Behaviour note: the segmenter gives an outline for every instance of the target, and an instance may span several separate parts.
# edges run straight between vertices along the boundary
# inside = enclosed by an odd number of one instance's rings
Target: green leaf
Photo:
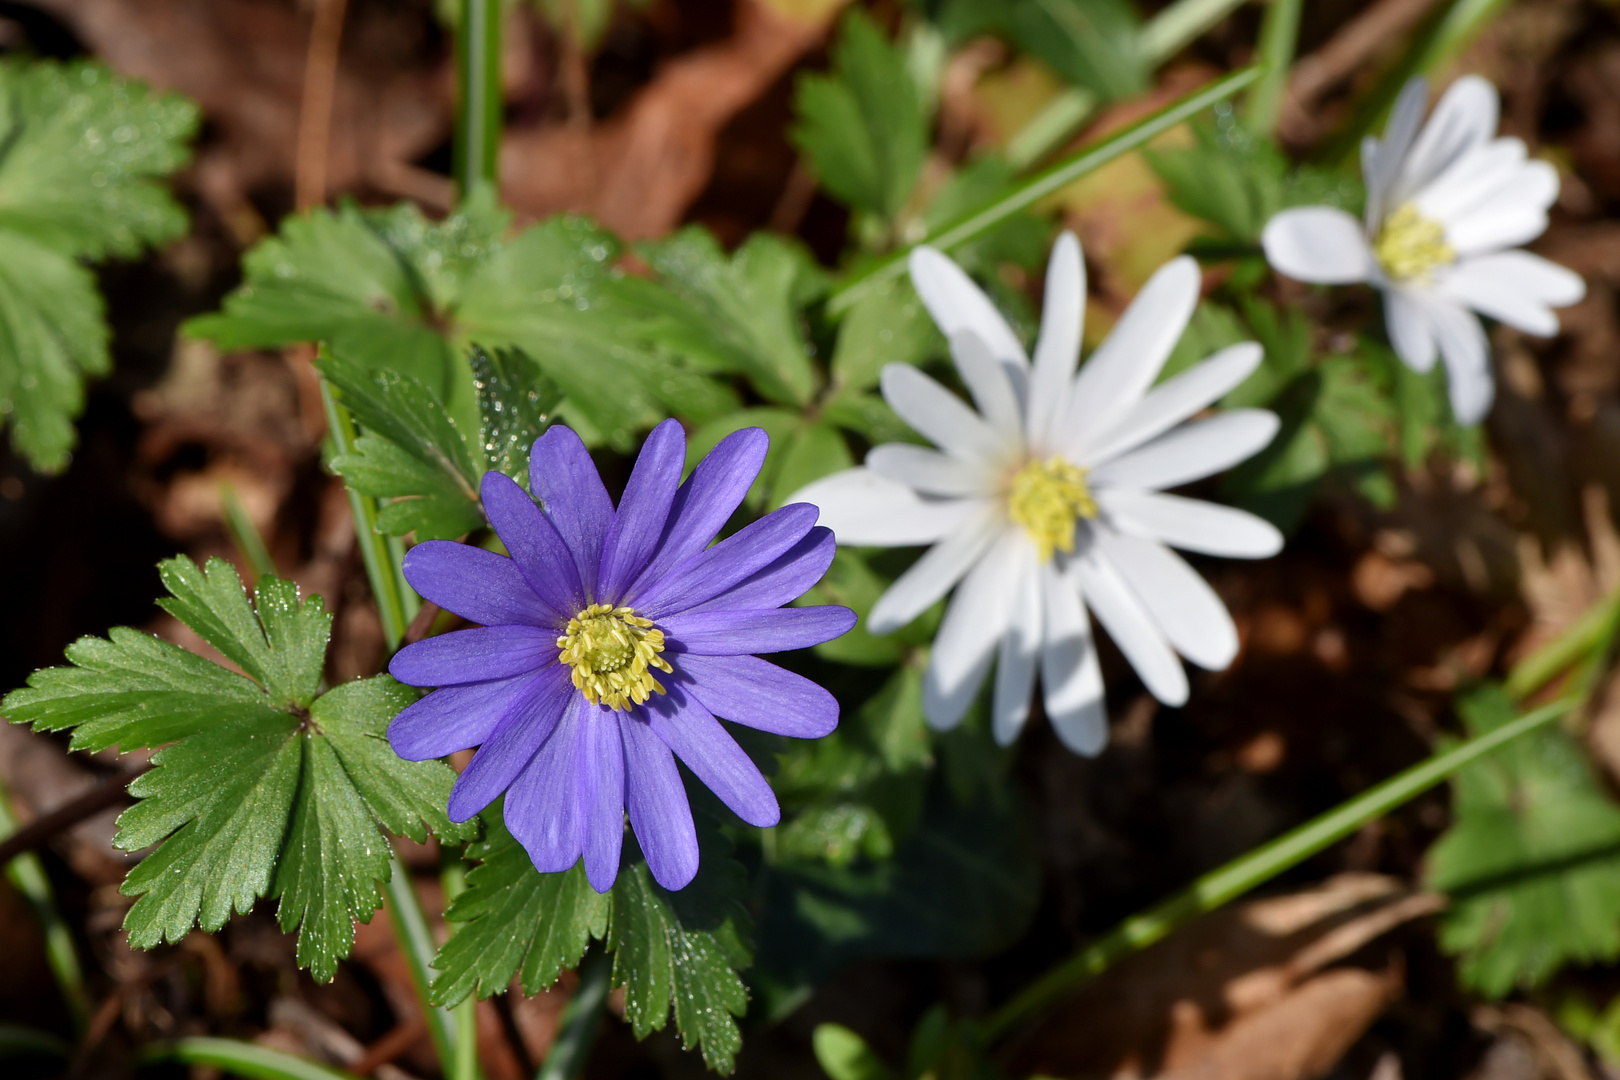
[[[1307,166],[1291,170],[1288,159],[1271,140],[1229,117],[1220,123],[1204,122],[1192,124],[1195,144],[1185,149],[1145,151],[1149,164],[1165,183],[1170,201],[1184,212],[1213,224],[1220,235],[1244,245],[1256,245],[1267,221],[1281,210],[1298,205],[1329,205],[1358,213],[1365,194],[1358,180],[1349,174]]]
[[[816,422],[802,426],[788,439],[778,455],[770,482],[770,504],[773,509],[781,506],[795,493],[813,481],[851,467],[855,464],[842,434],[831,424]]]
[[[481,421],[480,444],[486,468],[501,472],[527,487],[530,452],[534,443],[550,425],[553,413],[562,400],[560,389],[538,371],[537,365],[518,350],[500,350],[491,352],[475,347],[469,357],[478,398]]]
[[[704,849],[699,877],[685,889],[673,894],[656,885],[643,859],[622,867],[614,890],[606,944],[614,951],[613,984],[625,988],[625,1015],[638,1039],[665,1025],[672,1010],[686,1049],[701,1048],[706,1065],[718,1073],[731,1073],[742,1038],[735,1020],[747,1010],[748,992],[735,969],[752,961],[751,922],[739,899],[747,890],[746,871],[730,857],[729,845],[717,831],[700,827],[700,844]]]
[[[237,674],[158,639],[117,627],[107,640],[86,637],[67,650],[71,666],[39,671],[0,705],[11,719],[46,731],[74,727],[74,746],[86,749],[157,747],[152,769],[130,785],[138,802],[120,817],[116,845],[127,851],[158,847],[130,872],[121,891],[138,898],[124,920],[132,944],[147,948],[184,937],[195,923],[210,933],[263,897],[280,897],[278,917],[285,930],[299,929],[297,960],[324,982],[352,946],[354,921],[368,921],[379,902],[378,883],[388,878],[390,849],[384,830],[423,841],[431,830],[447,841],[466,837],[467,828],[450,823],[443,812],[454,774],[440,762],[404,763],[385,741],[387,724],[417,693],[385,676],[345,684],[317,697],[331,620],[318,597],[300,603],[294,583],[264,576],[251,604],[232,566],[216,558],[203,569],[181,556],[159,568],[172,596],[160,603],[247,674]]]
[[[102,302],[92,274],[76,260],[133,255],[185,232],[187,216],[158,180],[184,163],[197,119],[195,107],[178,96],[153,94],[141,84],[116,78],[100,64],[0,61],[0,306],[0,415],[11,419],[13,446],[41,471],[63,469],[76,438],[71,422],[84,406],[83,378],[110,370]]]
[[[1560,729],[1548,728],[1519,740],[1509,752],[1498,752],[1460,771],[1454,781],[1453,824],[1428,852],[1427,885],[1450,894],[1453,902],[1442,918],[1440,945],[1459,959],[1459,974],[1468,986],[1493,998],[1542,984],[1566,963],[1610,963],[1620,955],[1620,810],[1594,777],[1578,745]],[[1515,718],[1513,704],[1501,689],[1492,685],[1460,701],[1458,710],[1472,736],[1490,731]]]
[[[816,390],[817,378],[802,324],[802,309],[825,293],[827,278],[801,246],[764,233],[753,234],[728,260],[711,233],[699,226],[689,226],[666,238],[641,245],[637,250],[662,276],[673,299],[658,318],[651,319],[639,330],[644,338],[688,359],[699,370],[740,373],[748,377],[760,394],[774,403],[802,406],[810,402]]]
[[[835,662],[874,667],[890,667],[904,657],[906,642],[902,636],[893,634],[874,637],[867,628],[867,617],[871,608],[890,583],[876,573],[860,555],[848,548],[839,547],[825,576],[796,603],[811,605],[837,604],[851,608],[859,617],[856,625],[842,636],[813,647],[818,656]]]
[[[840,200],[887,223],[897,216],[916,184],[927,150],[927,132],[922,104],[903,51],[890,43],[869,15],[854,7],[843,18],[838,39],[832,50],[833,75],[803,74],[797,85],[795,106],[798,119],[790,136],[807,157],[824,186]]]
[[[536,873],[527,853],[509,834],[499,812],[485,813],[486,838],[468,847],[466,856],[482,863],[467,874],[466,888],[446,911],[446,919],[459,924],[433,963],[439,973],[431,987],[433,1003],[450,1007],[475,992],[482,999],[504,991],[516,974],[525,994],[537,994],[552,987],[563,970],[577,967],[590,941],[606,936],[610,897],[595,892],[586,879],[582,863],[561,874]]]
[[[812,1047],[817,1061],[831,1080],[893,1080],[894,1074],[857,1033],[844,1026],[833,1023],[822,1023],[817,1025],[812,1034]]]
[[[954,0],[946,5],[941,19],[948,37],[960,40],[986,32],[997,33],[1022,50],[1040,58],[1066,80],[1110,100],[1135,94],[1147,86],[1151,70],[1138,45],[1140,24],[1128,0]]]
[[[174,239],[186,231],[187,217],[160,181],[188,161],[188,141],[199,123],[197,107],[177,95],[153,93],[140,83],[115,77],[101,64],[9,61],[0,64],[0,119],[7,131],[0,143],[0,231],[23,236],[65,255],[96,259],[112,255],[134,257],[145,247]]]
[[[944,352],[945,344],[943,337],[922,305],[908,279],[882,283],[861,297],[846,313],[840,326],[831,366],[835,392],[840,397],[876,386],[884,366],[890,363],[918,364],[930,357]]]
[[[434,325],[439,316],[419,287],[420,276],[362,209],[347,201],[335,211],[322,208],[285,220],[278,235],[264,239],[243,257],[244,284],[227,297],[222,312],[192,319],[183,326],[188,335],[212,339],[223,350],[267,348],[302,342],[323,342],[368,370],[393,372],[417,380],[443,400],[450,393],[452,357],[449,346]]]
[[[37,468],[53,472],[65,467],[76,438],[72,422],[84,405],[83,377],[108,373],[110,365],[102,302],[92,274],[73,259],[21,235],[0,231],[0,415],[10,415],[12,444]]]

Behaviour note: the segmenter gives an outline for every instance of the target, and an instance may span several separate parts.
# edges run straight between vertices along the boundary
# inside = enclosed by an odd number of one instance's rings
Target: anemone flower
[[[1560,325],[1551,308],[1574,304],[1584,296],[1584,281],[1572,271],[1516,247],[1542,234],[1559,189],[1559,176],[1551,164],[1527,159],[1526,145],[1518,138],[1495,138],[1500,103],[1493,85],[1478,76],[1464,76],[1446,91],[1426,124],[1422,122],[1428,87],[1421,77],[1409,81],[1396,102],[1383,141],[1369,136],[1362,145],[1362,168],[1368,195],[1363,223],[1332,207],[1314,206],[1285,210],[1268,221],[1261,240],[1273,268],[1297,280],[1325,284],[1369,283],[1382,292],[1387,330],[1396,353],[1416,372],[1430,371],[1438,355],[1445,363],[1453,412],[1463,424],[1478,423],[1488,412],[1494,396],[1488,341],[1476,312],[1533,335],[1555,336]]]
[[[1274,437],[1278,419],[1264,410],[1234,409],[1184,424],[1245,379],[1261,360],[1256,344],[1237,344],[1154,387],[1197,302],[1201,280],[1193,259],[1180,257],[1157,272],[1076,376],[1086,289],[1079,244],[1066,233],[1055,246],[1046,280],[1045,308],[1032,366],[1005,320],[961,268],[936,250],[921,247],[911,255],[910,274],[921,299],[950,342],[955,366],[977,409],[913,366],[891,363],[882,372],[882,394],[898,415],[939,449],[892,443],[873,448],[862,466],[816,481],[793,497],[816,505],[841,544],[864,546],[934,545],[877,601],[868,618],[872,633],[892,632],[909,622],[954,588],[923,680],[925,715],[936,729],[959,724],[995,663],[991,727],[999,743],[1008,744],[1024,725],[1038,669],[1046,713],[1062,742],[1081,755],[1101,752],[1107,737],[1104,689],[1086,609],[1108,631],[1154,695],[1170,705],[1185,702],[1189,687],[1177,653],[1206,668],[1223,669],[1237,653],[1237,635],[1226,608],[1205,581],[1169,548],[1236,557],[1268,557],[1282,545],[1277,529],[1247,512],[1165,493],[1165,489],[1210,475],[1253,455]]]
[[[566,427],[552,427],[532,447],[531,494],[500,472],[486,473],[480,489],[485,510],[510,557],[465,544],[434,540],[414,547],[404,561],[405,576],[423,597],[481,626],[423,640],[396,653],[389,670],[401,683],[438,688],[396,716],[388,737],[401,757],[420,761],[479,746],[448,798],[449,817],[465,821],[505,792],[504,821],[542,873],[567,870],[583,858],[588,880],[600,892],[611,888],[619,868],[625,811],[655,879],[669,890],[686,886],[699,868],[694,822],[676,759],[750,825],[771,826],[780,819],[777,799],[760,772],[716,717],[777,734],[813,739],[834,730],[839,706],[822,687],[753,655],[805,647],[842,635],[856,619],[847,608],[783,606],[820,580],[833,555],[833,538],[810,506],[785,506],[710,547],[743,498],[764,460],[768,438],[755,428],[725,438],[680,484],[686,439],[672,419],[649,435],[616,510],[579,436]]]

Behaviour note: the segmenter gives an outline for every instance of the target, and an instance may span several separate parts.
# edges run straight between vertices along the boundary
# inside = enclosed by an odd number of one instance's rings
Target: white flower
[[[1539,256],[1513,248],[1543,233],[1560,185],[1557,171],[1546,162],[1527,160],[1525,143],[1515,138],[1495,138],[1499,104],[1494,86],[1478,76],[1465,76],[1449,87],[1426,124],[1422,123],[1427,91],[1424,79],[1410,80],[1397,100],[1382,142],[1369,136],[1362,144],[1362,167],[1368,196],[1364,224],[1338,209],[1319,206],[1287,210],[1270,219],[1261,237],[1266,256],[1275,269],[1298,280],[1327,284],[1369,282],[1383,292],[1387,328],[1394,349],[1414,371],[1429,372],[1438,354],[1445,362],[1453,411],[1460,422],[1474,424],[1488,413],[1494,392],[1485,331],[1471,309],[1533,335],[1556,335],[1559,321],[1550,309],[1575,303],[1585,294],[1581,277]]]
[[[1056,244],[1047,275],[1045,310],[1032,365],[1001,314],[957,265],[934,249],[918,248],[910,258],[911,278],[926,307],[949,338],[955,365],[978,410],[911,365],[889,364],[882,373],[882,395],[903,419],[940,449],[890,443],[873,448],[863,466],[814,482],[791,499],[816,504],[841,545],[934,545],[879,598],[868,619],[872,633],[897,631],[955,587],[936,639],[924,684],[925,715],[936,729],[959,724],[995,662],[993,732],[1004,746],[1022,729],[1039,668],[1047,714],[1063,743],[1080,754],[1100,753],[1108,738],[1102,683],[1087,606],[1161,701],[1181,705],[1189,688],[1177,652],[1209,670],[1225,668],[1238,651],[1236,630],[1223,604],[1203,579],[1165,545],[1223,556],[1265,557],[1278,551],[1283,539],[1270,524],[1245,512],[1160,492],[1225,469],[1263,448],[1278,430],[1277,418],[1266,410],[1238,409],[1183,424],[1249,376],[1263,355],[1253,342],[1236,345],[1157,386],[1152,386],[1199,299],[1200,275],[1192,258],[1178,258],[1156,273],[1077,376],[1086,286],[1078,242],[1067,233]]]

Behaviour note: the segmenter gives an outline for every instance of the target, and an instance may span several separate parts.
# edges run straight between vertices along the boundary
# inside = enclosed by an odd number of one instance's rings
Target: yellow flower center
[[[1013,475],[1008,510],[1011,520],[1025,529],[1036,547],[1041,561],[1050,561],[1055,551],[1073,552],[1077,520],[1097,517],[1098,509],[1086,481],[1087,470],[1056,455],[1044,461],[1031,461]]]
[[[605,705],[616,711],[627,710],[632,704],[643,704],[653,692],[666,693],[665,688],[650,674],[653,667],[672,674],[672,667],[659,655],[665,648],[664,634],[650,620],[636,615],[631,607],[614,608],[604,604],[591,604],[569,621],[565,633],[557,639],[561,661],[572,667],[572,682],[592,704]]]
[[[1413,203],[1409,202],[1402,205],[1384,221],[1374,244],[1374,253],[1388,276],[1396,282],[1425,281],[1435,267],[1452,264],[1456,258],[1455,250],[1446,242],[1443,225],[1422,215]]]

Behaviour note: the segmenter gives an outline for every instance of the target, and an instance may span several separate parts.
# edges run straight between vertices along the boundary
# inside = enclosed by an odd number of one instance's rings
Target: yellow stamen
[[[1433,269],[1453,263],[1457,257],[1454,249],[1446,243],[1444,225],[1422,215],[1413,203],[1409,202],[1402,205],[1384,221],[1374,244],[1374,253],[1389,277],[1397,282],[1426,281]]]
[[[665,689],[650,673],[652,667],[672,674],[672,667],[659,655],[665,648],[664,634],[648,619],[635,615],[631,607],[614,608],[605,604],[591,604],[569,621],[565,633],[557,639],[561,662],[572,666],[572,682],[590,702],[621,711],[646,702],[653,692],[666,693]]]
[[[1035,545],[1042,562],[1050,561],[1055,551],[1073,552],[1077,520],[1096,518],[1098,509],[1086,481],[1087,470],[1058,456],[1043,461],[1031,461],[1014,474],[1009,497],[1008,510],[1011,520],[1025,529]]]

